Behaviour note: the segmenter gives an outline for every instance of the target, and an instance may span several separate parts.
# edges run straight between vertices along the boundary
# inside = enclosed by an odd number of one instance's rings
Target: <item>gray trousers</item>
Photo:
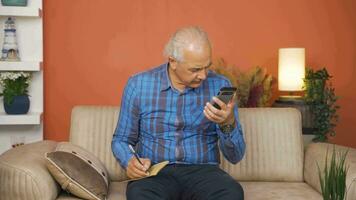
[[[176,164],[171,164],[162,169],[157,176],[150,177],[134,181],[128,183],[126,194],[128,200],[244,200],[244,194],[243,189],[240,184],[236,181],[228,174],[215,165],[198,165]]]

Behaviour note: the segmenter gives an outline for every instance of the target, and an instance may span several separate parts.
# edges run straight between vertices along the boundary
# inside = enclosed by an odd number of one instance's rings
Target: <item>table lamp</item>
[[[305,76],[305,48],[279,48],[278,75],[278,89],[281,91],[287,91],[291,95],[285,96],[280,96],[280,99],[289,99],[287,100],[296,99],[300,99],[302,96],[293,95],[293,92],[302,91],[303,89],[303,80]]]
[[[313,134],[314,129],[313,128],[312,119],[312,115],[308,107],[305,103],[302,97],[292,93],[303,91],[304,80],[305,74],[305,48],[279,48],[278,74],[278,87],[279,91],[285,91],[290,93],[286,96],[281,96],[273,103],[272,107],[293,107],[297,109],[301,112],[302,118],[302,130],[303,134]]]

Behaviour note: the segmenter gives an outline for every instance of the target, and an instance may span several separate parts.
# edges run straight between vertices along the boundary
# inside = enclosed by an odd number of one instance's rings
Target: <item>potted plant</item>
[[[343,151],[340,150],[336,152],[334,145],[333,150],[331,155],[331,159],[332,160],[328,161],[328,150],[327,150],[325,159],[324,168],[325,169],[321,170],[319,165],[317,162],[321,192],[324,200],[342,200],[346,199],[347,192],[346,183],[346,177],[348,169],[345,163],[346,157],[348,152],[347,150]]]
[[[331,77],[325,68],[318,70],[314,71],[313,69],[307,68],[306,71],[306,75],[304,80],[305,86],[305,90],[304,99],[310,110],[312,115],[313,132],[316,137],[312,140],[315,142],[324,142],[328,140],[328,135],[334,136],[336,134],[334,129],[338,120],[337,109],[338,111],[339,107],[336,103],[338,98],[335,94],[335,90],[330,81],[329,80]]]
[[[26,114],[29,109],[30,103],[28,95],[28,89],[29,85],[32,75],[30,72],[0,72],[0,86],[2,90],[0,96],[4,96],[3,101],[5,112],[8,114]]]
[[[235,67],[228,67],[223,59],[220,58],[213,63],[212,69],[217,73],[226,76],[234,87],[237,87],[237,103],[240,108],[245,107],[264,107],[269,106],[270,101],[272,94],[272,87],[275,81],[272,75],[267,74],[266,70],[258,66],[250,69],[246,72],[242,72]]]

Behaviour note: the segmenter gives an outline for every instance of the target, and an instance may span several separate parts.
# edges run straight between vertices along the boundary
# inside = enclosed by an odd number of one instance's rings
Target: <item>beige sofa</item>
[[[246,142],[246,154],[242,161],[236,165],[232,165],[222,158],[221,167],[235,178],[240,181],[245,191],[245,200],[254,200],[287,199],[289,200],[306,199],[310,200],[321,199],[316,162],[322,164],[325,157],[326,150],[329,145],[321,143],[309,145],[304,152],[301,130],[301,115],[297,110],[290,108],[251,108],[247,109],[240,109],[240,117]],[[55,141],[43,141],[22,146],[8,151],[0,156],[0,200],[23,200],[27,199],[36,200],[43,200],[52,199],[67,200],[78,199],[62,192],[45,167],[44,153],[52,150],[57,146]],[[119,182],[125,178],[125,172],[119,166],[111,152],[111,143],[112,135],[116,125],[119,111],[119,107],[101,106],[78,106],[73,109],[72,114],[70,136],[70,142],[83,147],[97,156],[105,165],[109,173],[111,181],[109,188],[109,200],[117,200],[126,199],[125,194],[126,183]],[[349,187],[348,200],[356,200],[356,150],[350,149],[346,163],[350,166],[346,183]],[[345,148],[340,146],[336,148]]]

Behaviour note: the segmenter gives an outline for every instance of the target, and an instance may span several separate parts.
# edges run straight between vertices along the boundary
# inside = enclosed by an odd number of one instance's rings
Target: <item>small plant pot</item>
[[[27,6],[27,0],[1,0],[2,5],[5,6]]]
[[[24,95],[20,96],[15,96],[13,101],[12,104],[6,104],[4,100],[4,109],[7,114],[27,114],[29,110],[30,105],[30,101],[28,96],[27,95]]]

